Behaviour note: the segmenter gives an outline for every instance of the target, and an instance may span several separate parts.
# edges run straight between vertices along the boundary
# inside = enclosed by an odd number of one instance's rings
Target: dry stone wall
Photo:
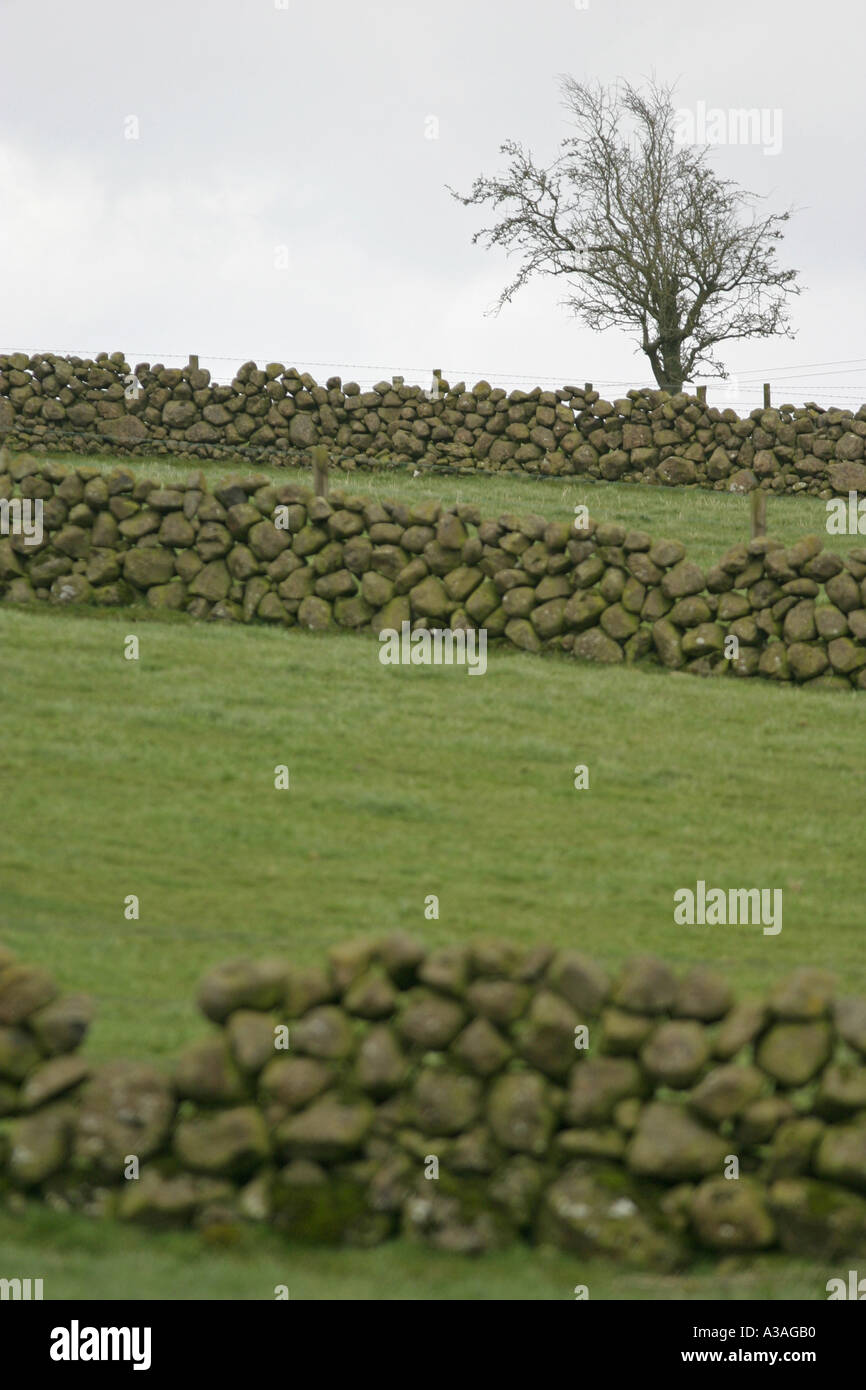
[[[733,410],[708,407],[693,396],[634,389],[621,399],[606,402],[597,392],[574,387],[505,391],[482,381],[470,388],[440,380],[435,393],[397,378],[366,391],[333,376],[321,387],[311,376],[280,364],[244,364],[230,385],[213,383],[207,370],[192,366],[180,369],[142,363],[134,367],[141,394],[128,400],[126,382],[134,369],[120,352],[91,359],[22,353],[0,355],[0,429],[13,449],[159,454],[206,459],[235,455],[273,464],[304,462],[310,446],[323,441],[343,468],[391,463],[485,472],[520,471],[543,476],[571,476],[748,491],[758,486],[774,491],[831,496],[866,490],[866,406],[854,411],[787,404],[738,417]]]
[[[166,1069],[138,1062],[90,1063],[78,1050],[93,1012],[87,998],[61,995],[49,974],[0,952],[0,1199],[14,1210],[25,1197],[157,1226],[193,1224],[222,1237],[247,1223],[264,1223],[296,1240],[373,1245],[397,1234],[444,1249],[474,1253],[521,1240],[663,1268],[683,1267],[697,1253],[777,1248],[826,1260],[866,1255],[866,999],[840,996],[825,971],[803,968],[778,981],[764,998],[736,1002],[724,978],[702,965],[678,976],[658,958],[634,957],[613,976],[579,952],[486,939],[433,950],[402,934],[335,945],[321,966],[301,968],[284,959],[235,960],[207,974],[197,1000],[212,1029]]]
[[[853,548],[843,557],[823,549],[821,537],[809,536],[788,547],[768,537],[737,545],[706,572],[688,559],[684,545],[611,523],[572,525],[535,515],[484,519],[476,506],[423,501],[412,505],[337,492],[325,500],[294,484],[274,485],[264,474],[235,478],[210,491],[201,472],[168,487],[120,467],[104,474],[91,464],[70,468],[29,455],[0,457],[0,503],[42,504],[42,538],[36,543],[23,533],[0,536],[0,598],[13,602],[125,605],[137,600],[211,620],[260,621],[319,630],[428,628],[477,629],[531,653],[557,649],[585,659],[616,663],[646,660],[697,674],[751,676],[844,689],[866,689],[866,548]]]

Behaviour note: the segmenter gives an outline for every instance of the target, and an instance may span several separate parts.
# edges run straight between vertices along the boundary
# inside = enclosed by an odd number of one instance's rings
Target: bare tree
[[[624,82],[608,90],[565,77],[561,87],[577,133],[561,141],[561,154],[549,168],[539,167],[521,145],[511,140],[499,148],[511,160],[503,175],[476,178],[468,197],[448,189],[463,205],[488,205],[500,220],[474,234],[473,243],[502,247],[521,258],[520,269],[492,310],[497,313],[534,274],[572,277],[565,304],[591,328],[639,329],[639,343],[659,386],[676,391],[696,373],[725,378],[728,373],[712,352],[716,345],[728,340],[790,334],[786,296],[800,292],[794,283],[797,271],[779,269],[774,256],[790,211],[760,218],[753,207],[757,197],[718,177],[708,165],[708,150],[678,144],[676,114],[671,103],[673,89],[652,81],[644,92]]]

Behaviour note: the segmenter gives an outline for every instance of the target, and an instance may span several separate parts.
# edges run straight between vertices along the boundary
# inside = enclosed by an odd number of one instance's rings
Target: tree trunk
[[[661,361],[656,357],[655,361],[651,360],[656,381],[659,388],[674,393],[681,392],[684,381],[684,376],[679,343],[661,347]]]

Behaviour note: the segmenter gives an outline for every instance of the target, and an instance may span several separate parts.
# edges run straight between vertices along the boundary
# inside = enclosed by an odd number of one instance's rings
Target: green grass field
[[[372,636],[202,624],[146,610],[60,610],[0,608],[0,656],[6,715],[2,754],[5,800],[0,938],[24,958],[50,966],[65,989],[88,989],[100,1000],[88,1055],[166,1058],[207,1027],[193,1009],[194,983],[206,967],[232,955],[281,951],[310,962],[343,937],[405,928],[438,945],[480,932],[579,947],[612,966],[634,953],[654,951],[677,965],[713,962],[746,994],[798,964],[830,965],[853,994],[866,990],[861,826],[864,705],[856,694],[789,689],[761,681],[709,680],[645,669],[596,667],[492,647],[484,680],[453,668],[384,668]],[[47,1297],[269,1298],[277,1282],[306,1298],[570,1298],[577,1282],[601,1298],[823,1298],[828,1271],[780,1257],[701,1265],[686,1276],[647,1276],[525,1248],[472,1261],[394,1244],[368,1252],[299,1249],[258,1233],[234,1249],[213,1249],[192,1233],[158,1236],[32,1208],[0,1217],[4,1262],[45,1274]],[[695,557],[707,564],[746,532],[747,502],[721,494],[608,485],[591,490],[590,512],[688,542]],[[376,495],[442,495],[480,502],[489,516],[509,509],[564,517],[583,496],[574,484],[362,476],[349,486]],[[776,937],[757,927],[676,927],[673,891],[700,878],[713,885],[782,887],[785,925]],[[823,503],[771,498],[771,530],[785,539],[823,528]],[[127,633],[140,637],[140,661],[122,657]],[[577,762],[590,767],[590,790],[572,787]],[[274,767],[289,765],[291,789],[274,790]],[[140,921],[124,920],[124,898],[140,897]],[[424,920],[424,898],[439,895],[440,920]]]

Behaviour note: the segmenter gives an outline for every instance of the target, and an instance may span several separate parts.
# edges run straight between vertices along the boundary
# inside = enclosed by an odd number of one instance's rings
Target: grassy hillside
[[[405,927],[436,945],[481,932],[580,947],[611,965],[636,952],[657,952],[679,966],[706,960],[722,968],[742,992],[754,991],[797,963],[831,965],[853,993],[866,990],[860,859],[864,704],[857,696],[623,668],[610,669],[492,648],[483,680],[452,668],[384,668],[372,636],[214,625],[134,611],[1,607],[0,632],[6,719],[2,756],[5,803],[0,938],[28,960],[48,964],[66,989],[89,989],[100,1001],[88,1055],[166,1058],[206,1028],[193,1006],[194,983],[208,965],[236,954],[282,951],[309,962],[342,937]],[[557,1255],[517,1250],[471,1262],[395,1244],[372,1252],[299,1251],[257,1233],[232,1250],[213,1250],[189,1232],[160,1238],[34,1208],[20,1216],[0,1215],[0,1243],[14,1266],[44,1273],[47,1296],[269,1298],[275,1283],[288,1283],[293,1298],[571,1298],[574,1283],[589,1282],[592,1298],[822,1298],[829,1271],[785,1259],[710,1263],[683,1277],[642,1276]],[[503,480],[412,479],[405,475],[353,477],[350,487],[381,495],[443,495],[479,502],[488,514],[534,510],[555,518],[586,499],[593,514],[689,541],[692,555],[707,564],[747,531],[747,502],[719,493]],[[777,937],[757,927],[677,927],[672,893],[700,878],[714,886],[783,888],[785,925]],[[823,527],[823,503],[771,498],[771,529],[787,539]],[[124,636],[139,635],[140,661],[123,660]],[[577,762],[590,767],[590,790],[572,787]],[[275,765],[289,764],[291,788],[274,790]],[[124,920],[124,898],[140,897],[140,921]],[[424,899],[439,895],[440,920],[425,921]]]
[[[863,711],[859,697],[582,664],[492,648],[483,679],[458,668],[381,667],[373,637],[151,621],[148,612],[13,610],[0,611],[4,685],[9,708],[21,712],[3,748],[9,794],[0,931],[16,950],[52,965],[70,988],[96,983],[103,1005],[92,1043],[103,1054],[169,1052],[199,1027],[190,998],[196,977],[209,962],[244,951],[288,949],[306,960],[345,935],[396,928],[418,929],[438,943],[482,931],[577,945],[612,962],[638,950],[658,951],[676,961],[717,961],[742,986],[762,985],[792,964],[832,961],[854,988],[866,984],[858,855]],[[673,923],[673,891],[702,879],[719,886],[782,887],[784,930],[772,937],[753,927],[684,928]],[[141,638],[140,661],[123,660],[123,637],[133,631]],[[123,899],[133,892],[141,899],[140,921],[124,920]],[[424,921],[424,898],[440,896],[439,922]],[[289,765],[291,789],[274,790],[274,767]],[[577,762],[590,769],[589,791],[572,787]]]

